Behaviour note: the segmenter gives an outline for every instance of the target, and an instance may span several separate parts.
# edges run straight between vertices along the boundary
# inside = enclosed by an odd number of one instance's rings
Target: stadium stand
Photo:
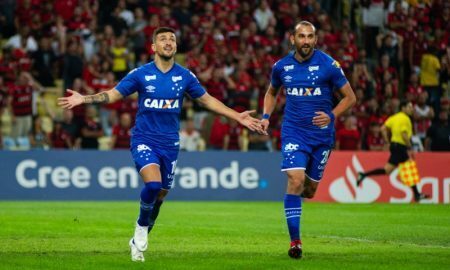
[[[96,0],[61,1],[50,0],[0,1],[0,102],[2,145],[4,149],[27,149],[32,146],[25,138],[15,137],[13,129],[20,117],[12,106],[13,98],[21,96],[20,91],[32,91],[33,119],[41,118],[44,132],[50,135],[56,122],[63,122],[63,112],[56,106],[55,99],[64,94],[64,88],[76,89],[83,93],[94,93],[113,87],[128,71],[151,60],[151,39],[153,31],[160,26],[169,26],[177,29],[179,49],[176,60],[193,70],[211,94],[237,110],[260,109],[273,64],[291,49],[288,41],[289,31],[298,20],[309,20],[317,26],[318,48],[330,54],[340,62],[359,99],[353,110],[336,123],[341,140],[345,141],[346,132],[340,132],[347,118],[356,119],[359,135],[358,149],[377,151],[383,147],[371,147],[368,142],[369,130],[397,111],[399,98],[405,97],[416,103],[420,93],[424,92],[426,102],[434,111],[427,128],[443,114],[449,114],[448,101],[450,97],[450,48],[449,44],[450,22],[450,2],[441,0],[429,1],[347,0],[242,1],[138,0],[100,1]],[[205,145],[199,149],[220,149],[229,148],[230,133],[237,132],[229,123],[215,124],[215,117],[195,104],[187,101],[182,114],[183,124],[191,118]],[[117,103],[97,108],[97,120],[106,135],[99,138],[99,149],[110,149],[112,130],[123,113],[133,113],[136,109],[136,99],[128,99]],[[79,149],[81,144],[79,129],[85,121],[86,107],[74,108],[72,122],[61,125],[71,137],[68,148]],[[259,148],[270,150],[278,150],[279,119],[273,118],[271,135],[274,139],[263,143]],[[421,141],[425,142],[427,133],[419,112],[413,119]],[[253,149],[255,137],[244,132],[246,146],[238,149]],[[20,82],[20,74],[26,74],[26,83]],[[32,126],[27,126],[26,134],[32,135]],[[279,102],[278,113],[282,112],[284,102]],[[48,148],[55,143],[51,139]],[[224,148],[224,137],[228,140]]]

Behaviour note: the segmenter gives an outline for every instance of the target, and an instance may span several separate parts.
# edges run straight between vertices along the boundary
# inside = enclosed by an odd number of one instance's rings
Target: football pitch
[[[293,260],[287,256],[289,241],[281,202],[174,202],[169,200],[164,203],[157,223],[149,238],[149,248],[145,253],[146,263],[131,262],[129,253],[128,244],[138,212],[138,202],[0,202],[0,269],[242,269],[450,269],[450,205],[445,205],[331,204],[307,203],[303,205],[302,230],[304,257],[300,260]]]

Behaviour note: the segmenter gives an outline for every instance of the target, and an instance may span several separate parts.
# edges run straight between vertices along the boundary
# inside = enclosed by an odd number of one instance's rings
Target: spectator
[[[419,96],[417,102],[414,106],[414,112],[413,116],[414,122],[415,134],[423,143],[426,136],[426,131],[430,128],[432,121],[434,117],[434,111],[432,107],[426,104],[427,99],[428,95],[427,92],[422,92]]]
[[[42,37],[40,41],[38,50],[32,54],[33,64],[33,74],[36,78],[39,83],[43,86],[55,86],[53,72],[56,62],[56,56],[51,47],[51,40],[46,37]]]
[[[204,147],[204,142],[200,134],[195,128],[193,119],[188,119],[185,124],[185,128],[183,128],[180,132],[180,150],[185,151],[199,151],[203,149]]]
[[[35,39],[30,33],[30,29],[26,24],[19,29],[19,33],[9,38],[5,45],[4,46],[8,48],[15,49],[23,48],[28,52],[33,52],[37,50],[38,49],[38,45]]]
[[[237,121],[233,120],[230,120],[228,132],[226,134],[224,138],[224,150],[240,150],[240,151],[244,150],[244,129],[239,125]]]
[[[381,131],[381,127],[379,123],[375,122],[371,122],[370,125],[369,132],[366,139],[367,149],[371,151],[381,151],[385,149],[386,144],[382,136]]]
[[[97,109],[93,106],[88,106],[86,109],[86,113],[85,120],[83,124],[80,129],[80,141],[81,139],[80,145],[82,149],[98,149],[99,144],[98,139],[104,135],[103,130],[100,124],[96,119],[97,115]]]
[[[49,137],[50,143],[52,148],[57,149],[72,149],[73,147],[73,140],[70,134],[65,130],[63,128],[62,122],[58,121],[54,121],[53,127],[53,131],[50,133]]]
[[[266,0],[262,0],[259,5],[254,12],[253,16],[257,24],[258,28],[261,32],[265,31],[269,24],[269,21],[274,18],[274,16],[272,11],[269,6],[267,1]]]
[[[111,139],[111,145],[113,149],[129,149],[130,147],[130,142],[131,132],[132,122],[131,115],[128,113],[123,113],[120,117],[120,121],[118,125],[114,126],[113,129]]]
[[[426,150],[437,151],[450,151],[450,135],[449,114],[447,111],[440,111],[438,121],[432,124],[432,126],[428,129],[426,138],[425,142],[425,146]]]
[[[344,128],[337,130],[336,135],[336,143],[335,141],[336,150],[361,150],[361,135],[357,127],[357,121],[356,117],[352,116],[348,116],[344,123]]]
[[[439,84],[439,72],[441,68],[439,60],[435,54],[437,52],[433,46],[430,46],[425,54],[423,54],[421,62],[420,80],[421,84],[424,88],[424,90],[428,92],[428,103],[432,104],[434,110],[439,112],[439,105],[441,94],[441,90]]]
[[[42,118],[38,117],[36,117],[33,122],[33,126],[28,136],[31,148],[36,149],[49,149],[50,144],[51,146],[51,141],[49,135],[43,130],[42,125]]]
[[[227,124],[227,119],[221,116],[215,116],[211,126],[209,140],[208,144],[208,148],[212,150],[222,150],[224,147],[224,138],[227,133],[228,133],[229,127],[228,122]]]
[[[61,127],[63,131],[69,135],[71,142],[72,147],[77,148],[80,146],[75,144],[79,135],[79,126],[74,120],[74,115],[72,110],[64,110],[63,113],[63,118],[61,122]]]
[[[82,78],[83,64],[82,54],[80,52],[80,48],[79,44],[75,41],[73,41],[69,44],[67,53],[64,56],[64,61],[63,59],[64,67],[63,71],[64,89],[71,88],[76,78]]]
[[[42,88],[34,79],[28,72],[21,72],[17,79],[17,83],[10,88],[9,106],[12,113],[12,120],[13,124],[12,137],[16,139],[20,137],[24,137],[28,136],[30,132],[32,127],[32,123],[33,107],[35,102],[34,97],[35,97],[34,93],[40,91]]]

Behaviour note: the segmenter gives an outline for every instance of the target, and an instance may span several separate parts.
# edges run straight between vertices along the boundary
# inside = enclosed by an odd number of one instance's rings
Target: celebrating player
[[[302,211],[302,198],[313,198],[321,179],[334,142],[334,119],[338,117],[355,103],[356,99],[352,89],[345,76],[338,62],[323,52],[315,49],[317,38],[315,26],[307,21],[302,21],[296,24],[294,31],[290,37],[291,44],[295,47],[294,51],[280,60],[273,66],[271,81],[264,99],[264,113],[261,121],[265,132],[268,128],[270,115],[274,109],[279,88],[284,85],[286,96],[286,103],[281,134],[283,160],[281,166],[281,170],[286,172],[288,178],[287,189],[284,199],[284,209],[291,241],[288,253],[291,258],[302,258],[302,244],[300,234],[300,219]],[[335,90],[338,90],[343,97],[334,109],[332,99]]]
[[[133,261],[145,261],[143,253],[147,248],[147,242],[148,234],[152,228],[158,215],[163,200],[172,186],[179,148],[179,116],[184,95],[188,95],[210,110],[235,120],[251,130],[263,133],[260,121],[250,116],[252,110],[239,113],[229,108],[206,92],[192,72],[175,63],[174,58],[177,48],[175,29],[163,27],[154,30],[152,48],[155,53],[154,61],[133,70],[116,85],[113,89],[93,95],[84,96],[71,90],[66,90],[73,95],[58,99],[58,104],[67,110],[84,103],[112,103],[137,91],[139,95],[139,109],[137,113],[131,140],[131,151],[136,167],[145,183],[140,195],[140,213],[136,226],[134,234],[129,243],[131,250],[131,257]]]

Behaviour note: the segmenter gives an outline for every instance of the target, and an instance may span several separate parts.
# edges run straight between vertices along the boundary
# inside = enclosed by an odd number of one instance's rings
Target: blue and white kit
[[[304,169],[307,176],[314,181],[320,181],[334,142],[334,122],[323,128],[313,125],[312,118],[316,116],[315,112],[322,111],[331,115],[333,103],[333,91],[340,89],[348,82],[338,62],[320,50],[314,50],[313,55],[303,62],[299,62],[292,52],[273,65],[271,81],[272,86],[277,89],[283,85],[286,96],[286,104],[284,112],[281,135],[283,159],[281,167],[283,171],[295,169]]]
[[[171,69],[164,73],[157,68],[154,62],[149,63],[131,71],[123,78],[115,88],[125,97],[138,91],[138,111],[136,116],[135,125],[132,131],[131,144],[131,151],[137,170],[140,171],[146,166],[153,164],[157,164],[161,168],[162,186],[163,189],[171,189],[179,150],[179,116],[181,111],[184,95],[187,94],[194,99],[200,97],[206,93],[205,89],[201,86],[195,75],[187,69],[175,63]]]

